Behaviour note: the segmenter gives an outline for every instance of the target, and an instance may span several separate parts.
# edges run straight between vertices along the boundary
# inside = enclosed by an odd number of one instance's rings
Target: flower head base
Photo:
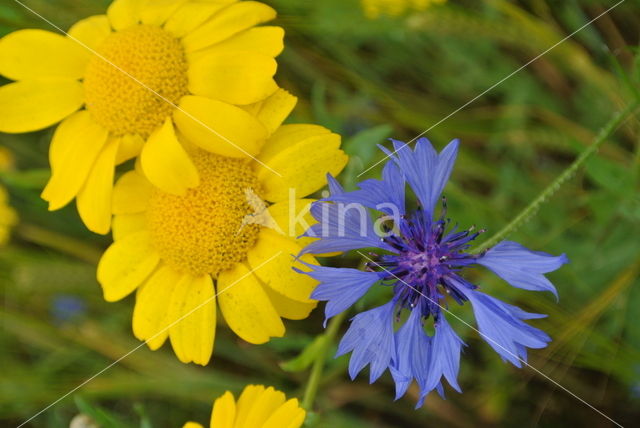
[[[462,303],[467,299],[446,281],[459,268],[475,263],[481,255],[474,255],[463,252],[470,247],[469,242],[473,241],[483,230],[474,233],[474,228],[459,232],[454,229],[447,232],[449,220],[444,218],[446,211],[446,203],[443,198],[443,212],[440,220],[434,221],[424,215],[424,211],[419,208],[411,217],[403,216],[398,222],[399,233],[383,238],[386,243],[394,249],[395,254],[382,255],[379,261],[372,260],[366,263],[371,270],[383,269],[383,279],[393,281],[395,298],[401,307],[408,309],[418,308],[424,318],[440,315],[439,302],[447,295],[452,296],[458,303]]]
[[[478,291],[478,287],[463,278],[464,267],[483,265],[513,286],[529,290],[557,292],[544,274],[555,270],[568,261],[564,255],[556,257],[540,252],[533,252],[514,242],[504,241],[478,255],[467,252],[472,242],[483,230],[457,231],[446,217],[446,200],[439,218],[435,217],[436,204],[451,173],[459,144],[455,140],[438,154],[426,138],[418,139],[414,152],[402,142],[394,141],[394,150],[383,170],[383,180],[365,180],[357,191],[347,192],[330,176],[331,196],[315,204],[311,211],[319,223],[311,227],[305,235],[321,237],[308,245],[303,252],[346,251],[366,247],[382,249],[381,255],[360,253],[367,259],[367,270],[313,266],[306,273],[320,282],[311,297],[328,302],[324,313],[329,318],[350,307],[376,283],[391,286],[394,292],[388,304],[357,314],[339,345],[338,356],[353,351],[348,369],[352,379],[369,363],[371,383],[389,368],[396,384],[396,399],[404,394],[414,379],[420,388],[419,405],[433,389],[443,395],[443,377],[457,391],[461,390],[457,382],[460,355],[463,343],[446,319],[447,295],[460,304],[471,303],[482,338],[504,359],[519,367],[527,358],[526,348],[543,348],[551,340],[545,333],[522,321],[545,316],[529,313]],[[405,187],[408,182],[419,202],[419,208],[410,214],[405,209]],[[380,211],[384,216],[383,229],[376,235],[368,209]],[[344,204],[362,206],[360,217],[339,208]],[[434,335],[426,334],[426,322],[433,322]],[[337,218],[341,214],[347,218]]]
[[[164,260],[177,271],[200,275],[208,273],[217,278],[219,272],[228,269],[245,260],[247,251],[255,245],[260,230],[258,225],[242,225],[243,218],[253,211],[246,199],[245,192],[249,189],[258,196],[262,193],[253,165],[246,160],[221,157],[198,149],[192,156],[200,174],[200,183],[197,187],[190,189],[183,195],[175,195],[155,188],[152,192],[147,213],[151,238]]]
[[[187,61],[184,49],[180,41],[167,31],[158,26],[144,25],[137,25],[118,32],[111,33],[97,48],[98,55],[93,56],[88,64],[84,80],[86,107],[97,122],[116,136],[131,134],[137,134],[146,138],[169,116],[181,97],[188,94]]]
[[[231,392],[228,391],[214,401],[210,422],[210,428],[229,428],[240,427],[263,428],[298,428],[302,426],[306,416],[305,410],[299,406],[298,400],[294,398],[287,400],[284,393],[273,388],[260,385],[247,385],[236,402]],[[187,422],[182,428],[204,428],[201,424],[194,422]]]

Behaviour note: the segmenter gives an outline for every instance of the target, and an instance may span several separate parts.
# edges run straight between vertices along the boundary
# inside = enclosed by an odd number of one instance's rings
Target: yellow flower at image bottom
[[[107,249],[98,265],[97,275],[107,301],[118,301],[137,289],[132,331],[153,350],[157,349],[169,338],[175,353],[182,362],[193,362],[204,365],[210,360],[215,336],[217,305],[227,325],[241,338],[253,344],[265,343],[272,337],[282,337],[286,329],[281,319],[305,319],[317,303],[309,298],[316,284],[312,278],[294,272],[293,267],[306,268],[294,259],[306,242],[294,239],[305,231],[304,224],[297,223],[291,228],[291,216],[301,212],[312,200],[303,198],[325,186],[327,173],[338,174],[346,164],[348,158],[340,149],[340,136],[320,126],[302,124],[280,125],[295,103],[295,98],[281,89],[253,112],[272,131],[260,149],[256,160],[219,156],[195,146],[183,145],[199,176],[199,184],[179,195],[150,184],[144,173],[144,159],[136,169],[123,175],[115,184],[113,204],[113,227],[114,243]],[[318,264],[311,255],[301,257],[304,262]],[[305,221],[314,223],[307,211]]]
[[[261,385],[248,385],[243,391],[236,403],[233,395],[228,391],[214,401],[209,428],[300,428],[305,420],[306,412],[299,406],[297,398],[286,400],[285,394],[270,387],[266,388]],[[188,422],[182,428],[204,428],[201,424],[193,422]]]
[[[80,216],[90,230],[103,234],[109,232],[114,171],[115,166],[140,154],[145,171],[154,184],[171,192],[180,193],[198,184],[197,170],[176,139],[177,132],[209,152],[232,157],[254,156],[268,131],[245,110],[276,92],[277,86],[273,79],[277,66],[275,58],[283,49],[283,30],[279,27],[257,25],[273,19],[277,15],[271,7],[254,1],[217,0],[114,0],[105,15],[93,16],[75,23],[66,36],[44,30],[26,29],[9,34],[0,40],[0,74],[16,82],[0,87],[0,132],[21,133],[43,129],[62,121],[54,133],[50,149],[51,177],[42,195],[51,210],[59,209],[75,199]]]

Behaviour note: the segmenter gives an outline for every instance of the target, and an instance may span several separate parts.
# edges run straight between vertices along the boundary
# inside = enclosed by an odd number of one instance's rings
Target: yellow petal
[[[220,11],[216,14],[204,24],[183,38],[183,42],[187,51],[194,51],[205,48],[228,38],[242,31],[261,23],[274,19],[277,14],[274,9],[262,3],[251,1],[242,1],[231,5]]]
[[[163,126],[154,131],[147,141],[142,150],[141,157],[141,165],[145,175],[151,183],[166,192],[180,195],[185,193],[187,189],[197,186],[199,182],[199,175],[195,166],[176,136],[171,118],[167,118]]]
[[[140,8],[140,15],[142,23],[147,25],[162,26],[165,22],[180,6],[189,0],[152,0],[144,3]]]
[[[185,423],[183,426],[183,428],[204,428],[201,424],[194,422],[190,422],[192,421]]]
[[[250,411],[254,404],[265,391],[265,387],[262,385],[248,385],[243,390],[238,400],[236,411],[236,420],[233,428],[245,428],[245,421]]]
[[[159,257],[152,247],[148,231],[141,231],[113,243],[104,253],[97,267],[97,278],[103,289],[105,301],[116,301],[122,299],[138,287],[151,273],[159,262]]]
[[[49,153],[52,175],[41,196],[49,202],[49,210],[55,210],[61,208],[73,199],[84,185],[99,155],[105,146],[108,138],[108,132],[94,121],[87,111],[80,111],[62,122],[55,131],[50,147]]]
[[[232,269],[222,272],[218,279],[218,298],[221,311],[229,327],[240,337],[249,343],[258,344],[265,343],[272,337],[282,337],[285,329],[281,320],[257,279],[244,264],[239,263]],[[263,266],[259,268],[264,270],[268,266]]]
[[[204,366],[209,362],[213,349],[216,324],[216,308],[213,282],[210,275],[206,274],[199,277],[184,276],[176,284],[169,307],[169,321],[171,325],[169,333],[172,346],[179,360],[184,363],[193,362]]]
[[[255,427],[261,427],[274,411],[280,407],[285,401],[285,395],[283,392],[275,390],[273,387],[269,387],[254,401],[253,405],[248,413],[244,422],[244,427],[248,428]]]
[[[201,57],[190,65],[188,75],[190,92],[194,94],[208,97],[232,104],[248,104],[260,101],[276,91],[277,85],[273,79],[277,66],[276,61],[271,57],[259,53],[239,52],[222,52]]]
[[[147,0],[114,0],[107,10],[107,15],[113,29],[117,30],[121,30],[137,24],[140,22],[140,15],[141,3]]]
[[[317,305],[316,301],[307,302],[307,303],[287,298],[283,295],[267,286],[263,286],[263,288],[267,294],[270,300],[280,317],[292,320],[299,320],[306,319],[312,311]]]
[[[108,17],[105,15],[96,15],[79,21],[71,27],[68,33],[69,37],[75,41],[79,42],[86,47],[94,50],[98,49],[102,42],[110,35],[111,31]]]
[[[128,214],[141,213],[147,209],[153,189],[149,182],[137,171],[129,171],[121,176],[116,183],[114,188],[112,209],[114,214]]]
[[[246,111],[256,117],[267,129],[269,134],[273,134],[292,111],[297,102],[297,98],[285,90],[279,89],[264,100],[260,102],[241,107]]]
[[[305,124],[287,124],[279,127],[270,137],[262,149],[259,157],[261,161],[266,162],[285,150],[299,142],[311,137],[330,135],[330,130],[319,125]]]
[[[218,101],[196,96],[184,96],[180,103],[180,109],[175,109],[174,118],[177,128],[189,141],[210,152],[224,156],[237,157],[253,156],[259,151],[267,136],[267,130],[258,120],[240,108]]]
[[[273,58],[279,55],[284,48],[284,31],[281,27],[271,26],[265,26],[261,27],[254,27],[237,34],[230,38],[208,48],[188,54],[188,59],[197,59],[203,56],[215,53],[218,54],[224,52],[236,52],[259,53]]]
[[[309,227],[317,222],[310,213],[311,204],[316,200],[312,199],[289,199],[287,200],[278,202],[268,207],[269,214],[278,226],[276,230],[285,236],[297,242],[300,246],[304,246],[316,239],[304,237],[298,239]]]
[[[224,1],[222,0],[218,2],[188,2],[181,5],[165,24],[164,29],[172,33],[177,38],[181,38],[201,25],[205,22],[215,13],[228,4],[236,0],[230,0]]]
[[[264,424],[261,428],[300,428],[302,425],[306,416],[305,410],[300,407],[297,399],[294,398],[289,400],[280,406]]]
[[[64,79],[48,79],[44,81],[22,81],[13,83],[0,87],[0,132],[11,133],[22,133],[40,130],[55,124],[79,109],[84,104],[84,94],[82,85],[79,81]]]
[[[118,147],[119,139],[112,139],[104,148],[98,157],[91,170],[84,185],[78,194],[76,199],[78,212],[82,220],[90,231],[100,234],[104,234],[108,233],[111,224],[112,206],[112,194],[116,155]]]
[[[306,138],[302,140],[292,141],[290,146],[276,154],[266,161],[260,155],[259,159],[265,163],[271,169],[278,172],[280,177],[266,167],[260,168],[258,172],[258,178],[264,187],[263,197],[267,200],[274,202],[281,200],[285,200],[288,196],[290,189],[294,189],[296,196],[301,197],[308,195],[321,188],[326,184],[326,174],[330,173],[335,176],[344,168],[348,159],[347,155],[339,149],[341,136],[331,133]]]
[[[155,350],[161,347],[168,336],[170,323],[168,317],[168,306],[175,288],[181,276],[171,268],[167,266],[162,266],[153,273],[153,275],[137,291],[132,324],[134,335],[139,339],[145,341],[151,350]]]
[[[13,80],[26,80],[47,78],[78,79],[82,77],[90,56],[90,51],[72,39],[52,32],[34,29],[18,30],[0,39],[0,74]]]
[[[116,159],[116,163],[119,165],[139,155],[145,142],[143,138],[140,135],[134,134],[122,136],[119,146],[118,153]]]
[[[114,216],[112,226],[112,232],[114,241],[119,240],[131,234],[144,230],[147,226],[146,213],[140,213],[138,214],[125,214]]]
[[[212,410],[210,423],[210,427],[221,428],[233,428],[236,412],[236,404],[233,395],[227,390],[223,395],[215,400]]]
[[[255,274],[263,283],[290,299],[305,303],[311,303],[310,296],[317,283],[314,279],[307,275],[296,273],[292,267],[296,267],[303,270],[308,270],[304,265],[293,259],[301,251],[301,247],[289,239],[269,229],[263,229],[260,233],[257,243],[247,254],[249,265],[255,270]],[[314,257],[305,254],[300,259],[307,263],[318,264]]]

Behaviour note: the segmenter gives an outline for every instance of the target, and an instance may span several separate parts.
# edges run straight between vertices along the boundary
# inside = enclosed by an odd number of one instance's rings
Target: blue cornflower
[[[337,356],[352,352],[348,370],[352,379],[366,366],[370,364],[370,382],[374,382],[389,368],[396,385],[396,400],[404,394],[414,379],[421,390],[417,408],[422,405],[426,396],[434,389],[443,395],[442,377],[457,391],[462,391],[457,383],[460,355],[464,343],[449,324],[445,315],[446,295],[460,304],[470,301],[482,337],[503,359],[518,367],[527,359],[527,348],[544,348],[551,339],[546,333],[525,323],[529,319],[541,318],[546,315],[530,313],[478,291],[478,287],[464,279],[462,272],[465,267],[479,265],[486,267],[514,287],[537,291],[550,291],[557,297],[556,289],[544,275],[557,269],[568,260],[564,254],[556,257],[546,253],[532,251],[515,242],[504,241],[479,254],[467,253],[471,243],[483,230],[457,231],[446,217],[446,204],[443,198],[441,216],[435,217],[436,206],[454,165],[459,143],[455,139],[438,154],[427,139],[421,138],[414,151],[402,142],[393,140],[395,152],[388,154],[391,160],[384,166],[382,180],[369,179],[361,182],[358,190],[347,192],[329,175],[330,197],[312,204],[311,213],[317,221],[304,235],[320,237],[301,252],[318,254],[376,247],[379,254],[361,253],[368,260],[366,270],[308,265],[311,270],[305,273],[320,281],[311,298],[327,302],[324,315],[328,319],[349,308],[376,283],[392,287],[393,296],[387,304],[355,315],[339,346]],[[419,208],[410,213],[405,210],[405,191],[407,182],[417,198]],[[433,335],[426,334],[425,322],[433,321]],[[382,214],[374,224],[369,208]]]

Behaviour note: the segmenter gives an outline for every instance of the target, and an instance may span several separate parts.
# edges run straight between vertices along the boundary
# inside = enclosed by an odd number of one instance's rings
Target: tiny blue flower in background
[[[53,300],[50,308],[51,316],[58,325],[66,322],[72,321],[82,316],[86,313],[86,304],[83,299],[70,295],[57,295]]]
[[[379,378],[389,368],[396,385],[396,399],[404,395],[414,379],[421,390],[417,406],[421,407],[426,396],[434,390],[443,395],[443,377],[457,392],[461,391],[457,381],[461,349],[465,345],[446,319],[446,295],[460,304],[470,301],[481,337],[504,359],[518,367],[527,359],[527,348],[544,348],[551,339],[546,333],[523,322],[546,315],[529,313],[481,292],[461,275],[463,268],[474,265],[483,265],[514,287],[536,291],[550,291],[557,297],[556,289],[544,275],[569,262],[564,254],[556,257],[546,253],[532,251],[515,242],[504,241],[479,254],[466,253],[471,243],[482,231],[467,230],[457,231],[446,217],[446,204],[443,199],[440,217],[435,216],[436,207],[454,165],[459,143],[455,139],[438,154],[427,139],[418,139],[415,150],[401,142],[393,140],[395,152],[389,154],[390,159],[384,167],[382,180],[369,179],[359,184],[359,190],[346,192],[334,178],[328,176],[331,196],[312,205],[311,213],[318,222],[304,236],[320,237],[301,252],[318,254],[372,247],[381,250],[381,254],[361,253],[367,260],[367,271],[308,265],[311,270],[305,273],[320,281],[311,298],[327,302],[324,315],[328,319],[349,308],[376,283],[392,287],[393,295],[388,304],[355,315],[339,346],[337,356],[352,352],[348,371],[353,379],[366,365],[370,365],[370,383]],[[405,189],[408,182],[420,205],[413,213],[405,210]],[[382,212],[382,231],[377,232],[368,208]],[[425,324],[431,318],[435,330],[432,336],[426,333]]]

